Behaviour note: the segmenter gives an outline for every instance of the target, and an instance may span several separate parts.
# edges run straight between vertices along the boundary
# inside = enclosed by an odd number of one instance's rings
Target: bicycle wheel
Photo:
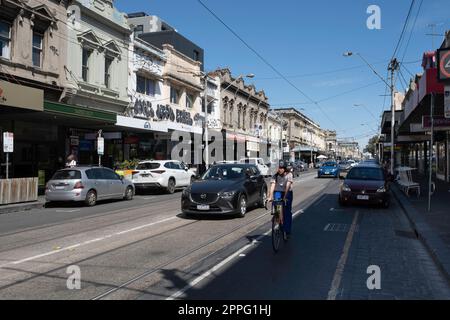
[[[274,252],[278,252],[281,240],[282,234],[281,226],[276,216],[273,216],[272,219],[272,244]]]

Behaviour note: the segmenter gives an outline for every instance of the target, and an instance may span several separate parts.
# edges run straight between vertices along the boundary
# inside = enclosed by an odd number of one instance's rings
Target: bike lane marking
[[[359,214],[359,211],[356,211],[354,218],[346,239],[343,250],[342,254],[338,262],[336,270],[333,279],[331,287],[329,291],[327,300],[336,300],[342,277],[347,259],[355,231],[356,232]]]
[[[237,257],[241,257],[245,256],[244,252],[259,243],[263,238],[267,236],[271,233],[271,228],[269,230],[255,239],[249,244],[246,245],[227,257],[221,263],[217,264],[193,280],[187,285],[180,290],[176,292],[170,296],[165,299],[168,300],[174,300],[178,298],[190,289],[195,287],[199,283],[226,265],[230,262]],[[298,215],[303,213],[303,209],[301,209],[293,213],[293,218]]]

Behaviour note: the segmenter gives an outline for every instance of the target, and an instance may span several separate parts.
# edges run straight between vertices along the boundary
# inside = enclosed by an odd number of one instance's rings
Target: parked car
[[[170,194],[174,193],[176,189],[187,187],[195,180],[195,173],[182,163],[183,162],[172,160],[168,160],[166,161],[143,161],[138,164],[132,175],[132,180],[137,190],[138,189],[147,189],[151,188],[164,189]]]
[[[318,178],[320,178],[324,176],[330,176],[336,178],[340,177],[339,176],[339,171],[340,171],[337,163],[335,162],[327,161],[329,162],[324,162],[318,171]]]
[[[245,216],[248,208],[252,205],[257,205],[263,207],[267,198],[267,186],[263,177],[258,169],[255,165],[245,164],[223,164],[213,166],[202,176],[200,180],[194,182],[182,192],[181,204],[182,212],[187,215],[192,214],[236,214],[241,217]]]
[[[300,167],[298,168],[300,168],[302,172],[305,171],[309,170],[308,169],[308,164],[305,163],[305,162],[298,160],[294,162]]]
[[[349,171],[352,167],[351,163],[347,161],[340,161],[338,165],[339,167],[339,178],[345,178]]]
[[[383,205],[381,206],[388,208],[390,203],[389,184],[384,172],[380,166],[372,164],[360,164],[350,170],[340,189],[339,198],[339,203],[342,205],[346,205],[350,203],[362,203]]]
[[[265,176],[265,177],[270,175],[269,168],[270,167],[266,164],[265,164],[263,159],[261,158],[245,158],[238,161],[241,163],[251,164],[256,165],[258,169],[261,173],[261,175]]]
[[[132,200],[135,192],[135,188],[132,182],[120,176],[110,169],[101,167],[84,167],[80,166],[56,171],[52,178],[47,182],[45,192],[45,198],[47,202],[64,201],[84,201],[87,206],[94,206],[98,200],[115,199],[121,199]]]

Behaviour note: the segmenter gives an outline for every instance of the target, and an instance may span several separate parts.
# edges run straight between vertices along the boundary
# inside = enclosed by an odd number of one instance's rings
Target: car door
[[[245,168],[246,178],[244,184],[244,186],[246,190],[248,198],[247,201],[250,205],[256,202],[258,193],[257,186],[257,179],[254,175],[254,170],[253,172],[252,167],[248,166],[250,167]]]
[[[177,162],[172,162],[172,167],[174,171],[175,177],[177,182],[177,186],[187,186],[189,183],[189,179],[188,174],[181,165],[181,163]]]
[[[109,192],[109,189],[108,184],[106,178],[103,173],[103,170],[100,168],[92,168],[94,169],[90,169],[90,176],[92,177],[92,181],[97,193],[97,199],[103,199],[108,196]]]
[[[179,173],[175,169],[174,163],[170,161],[171,162],[166,162],[164,165],[164,167],[166,171],[164,174],[166,176],[167,182],[171,177],[175,178],[175,185],[178,186],[179,184],[179,178],[180,180]],[[182,177],[181,178],[182,180]]]
[[[108,198],[113,198],[122,197],[124,193],[123,187],[123,183],[119,176],[113,171],[109,169],[103,168],[103,174],[107,181],[108,187]]]

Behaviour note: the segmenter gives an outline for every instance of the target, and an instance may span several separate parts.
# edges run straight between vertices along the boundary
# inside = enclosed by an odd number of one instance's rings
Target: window
[[[114,171],[106,169],[100,169],[103,170],[103,175],[104,179],[109,180],[120,180],[120,178]]]
[[[111,84],[111,67],[113,60],[113,59],[109,57],[105,57],[105,76],[104,80],[106,88],[110,88]]]
[[[88,82],[89,68],[89,62],[92,51],[93,50],[91,50],[84,48],[83,47],[82,58],[82,77],[83,81]]]
[[[171,86],[170,93],[170,102],[174,104],[178,104],[179,102],[179,91],[176,89],[172,87]]]
[[[70,180],[81,179],[81,172],[77,170],[59,170],[61,171],[57,171],[53,176],[51,180]]]
[[[42,34],[37,33],[33,31],[33,35],[32,54],[33,66],[37,67],[41,67],[42,61],[42,44],[43,38]]]
[[[0,57],[8,59],[10,58],[10,34],[11,28],[10,24],[2,21],[0,21]]]
[[[137,79],[136,90],[139,93],[144,94],[150,96],[154,96],[155,94],[155,87],[156,85],[154,80],[143,77],[144,76],[137,75]]]
[[[194,98],[192,94],[186,94],[186,107],[188,108],[192,108],[194,103]]]
[[[195,61],[199,61],[200,53],[196,50],[194,50],[193,53],[193,58]]]
[[[141,34],[143,33],[143,25],[138,25],[134,28],[134,32],[136,37]]]

